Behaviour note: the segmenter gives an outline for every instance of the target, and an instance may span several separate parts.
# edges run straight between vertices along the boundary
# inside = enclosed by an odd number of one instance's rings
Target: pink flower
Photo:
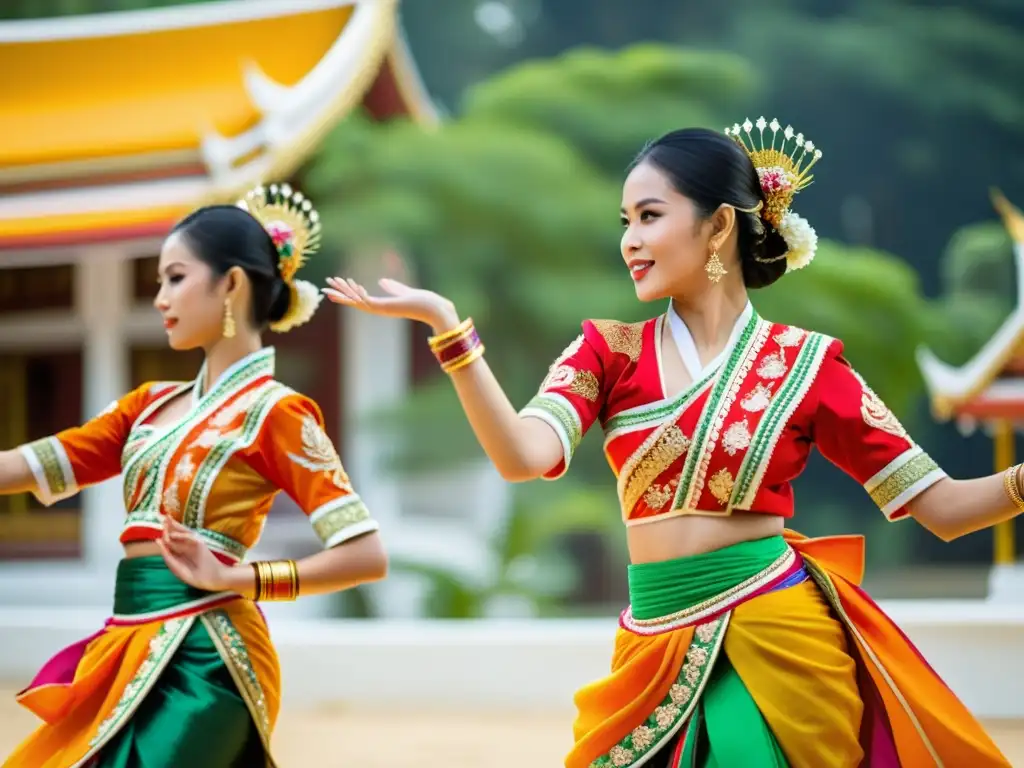
[[[767,168],[765,169],[759,169],[760,183],[765,194],[770,194],[789,191],[793,186],[788,174],[782,168]]]
[[[272,222],[267,227],[267,231],[276,247],[280,248],[290,242],[293,238],[294,234],[292,229],[287,225],[282,222]]]

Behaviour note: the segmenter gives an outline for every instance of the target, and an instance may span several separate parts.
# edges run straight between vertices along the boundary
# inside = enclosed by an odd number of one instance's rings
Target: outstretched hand
[[[161,537],[157,540],[157,544],[170,571],[182,581],[198,589],[215,592],[227,589],[226,571],[231,567],[221,562],[195,532],[169,517],[164,515],[164,528]]]
[[[457,324],[458,320],[453,303],[433,291],[413,287],[394,278],[383,278],[378,282],[386,296],[371,296],[363,286],[350,278],[330,277],[326,282],[330,287],[321,290],[333,302],[358,309],[371,314],[408,319],[425,323],[438,331]]]

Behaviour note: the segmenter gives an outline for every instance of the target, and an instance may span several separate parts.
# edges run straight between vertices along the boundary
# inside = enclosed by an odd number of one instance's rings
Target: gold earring
[[[711,254],[705,265],[705,269],[709,279],[713,283],[718,283],[727,272],[724,268],[717,249],[714,249]]]
[[[236,333],[236,326],[232,311],[230,299],[225,299],[225,312],[223,322],[223,337],[229,339],[235,337]]]

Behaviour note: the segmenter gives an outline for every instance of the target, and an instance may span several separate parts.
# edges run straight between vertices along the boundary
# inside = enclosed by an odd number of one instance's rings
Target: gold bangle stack
[[[292,560],[280,561],[259,561],[252,563],[255,576],[255,601],[288,601],[295,600],[299,593],[299,577],[296,563]]]
[[[1020,470],[1022,465],[1018,464],[1008,468],[1004,473],[1003,477],[1004,483],[1004,488],[1009,498],[1019,511],[1024,512],[1024,497],[1021,492],[1019,477]]]
[[[445,372],[451,374],[469,365],[484,354],[485,349],[474,326],[472,318],[467,318],[452,330],[430,337],[428,341],[430,348]]]

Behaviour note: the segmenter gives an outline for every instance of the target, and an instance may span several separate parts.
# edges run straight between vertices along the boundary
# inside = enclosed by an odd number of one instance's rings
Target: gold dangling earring
[[[705,265],[705,269],[709,279],[713,283],[718,283],[727,272],[724,268],[717,249],[713,250]]]
[[[229,339],[235,337],[236,333],[236,327],[231,306],[230,299],[225,299],[225,312],[223,322],[223,337]]]

